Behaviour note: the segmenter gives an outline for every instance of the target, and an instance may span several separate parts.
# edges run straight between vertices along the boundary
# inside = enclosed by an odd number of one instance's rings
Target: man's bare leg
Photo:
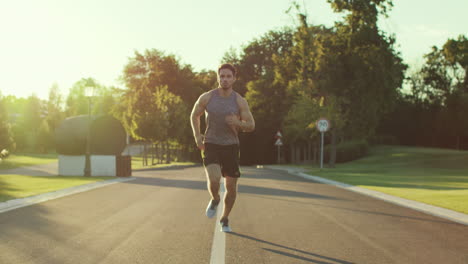
[[[220,165],[216,164],[210,164],[205,167],[205,168],[207,179],[207,187],[211,195],[213,201],[220,201],[220,197],[219,193],[221,176],[221,170]]]
[[[221,219],[227,219],[232,209],[236,199],[237,193],[237,182],[238,178],[233,177],[225,176],[225,185],[226,193],[224,199],[224,206],[223,215]]]

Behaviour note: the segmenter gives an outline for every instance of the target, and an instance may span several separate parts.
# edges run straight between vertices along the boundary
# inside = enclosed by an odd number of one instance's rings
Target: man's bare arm
[[[198,99],[196,103],[195,103],[191,113],[191,123],[192,129],[196,144],[199,149],[204,149],[203,138],[200,131],[200,116],[204,113],[206,106],[208,99],[209,101],[208,93],[203,93]]]
[[[239,99],[240,117],[240,121],[239,125],[238,125],[241,131],[246,132],[251,132],[255,130],[255,123],[254,119],[247,102],[244,98],[240,97]]]

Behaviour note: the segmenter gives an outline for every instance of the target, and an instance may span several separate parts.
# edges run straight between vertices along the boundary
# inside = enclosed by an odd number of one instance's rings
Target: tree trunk
[[[151,145],[151,164],[153,165],[155,164],[154,159],[155,161],[155,145],[153,142]]]
[[[300,147],[296,147],[295,150],[296,154],[294,155],[296,155],[297,163],[301,163],[301,151]]]
[[[171,159],[170,154],[170,147],[168,142],[166,140],[165,144],[166,148],[166,164],[169,164],[170,162],[170,157]]]
[[[301,148],[303,156],[302,163],[307,163],[307,148],[304,146],[301,147]]]
[[[147,150],[146,143],[143,143],[143,158],[142,160],[143,166],[147,166],[147,159],[146,161],[147,155]]]
[[[331,145],[330,156],[329,165],[332,169],[333,168],[335,167],[336,159],[336,131],[335,129],[331,129]]]
[[[291,163],[291,164],[295,164],[295,151],[294,146],[292,143],[290,146]]]
[[[159,142],[158,145],[158,164],[162,164],[163,162],[164,151],[163,146],[161,142]]]
[[[313,163],[316,164],[317,164],[317,148],[318,147],[314,146],[313,151]]]

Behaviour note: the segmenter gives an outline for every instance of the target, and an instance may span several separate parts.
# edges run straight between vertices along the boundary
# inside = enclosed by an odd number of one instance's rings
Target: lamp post
[[[94,87],[89,86],[85,88],[85,95],[88,99],[88,124],[87,131],[86,146],[85,165],[84,172],[84,176],[89,177],[91,176],[91,164],[90,149],[91,129],[91,115],[92,99],[94,92]]]

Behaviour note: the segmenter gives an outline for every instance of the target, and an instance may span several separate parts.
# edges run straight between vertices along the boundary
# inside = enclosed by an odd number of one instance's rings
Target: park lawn
[[[32,176],[12,174],[0,174],[0,203],[8,200],[27,197],[35,195],[54,191],[104,180],[112,179],[116,177],[93,177],[71,176]],[[1,162],[0,163],[0,170],[10,169],[19,167],[28,166],[51,163],[57,161],[57,154],[15,154],[10,156]],[[169,164],[160,164],[149,166],[142,166],[142,157],[132,157],[132,169],[155,168],[165,167],[175,165],[193,165],[196,163],[188,162],[173,162]]]
[[[379,146],[371,148],[367,157],[354,161],[337,165],[334,169],[320,169],[316,167],[306,167],[309,174],[361,187],[378,191],[392,195],[429,204],[468,214],[468,151],[461,151],[442,149],[395,146]]]
[[[33,154],[19,153],[15,153],[17,154],[12,154],[7,158],[0,161],[0,170],[6,169],[10,169],[20,167],[44,164],[55,162],[57,161],[57,154]]]
[[[116,177],[98,177],[66,176],[49,176],[45,177],[39,176],[32,176],[9,174],[0,175],[0,202],[2,202],[13,199],[22,198],[44,193],[50,192],[67,188],[108,179],[112,179]]]
[[[143,161],[142,163],[143,158],[139,156],[132,156],[132,163],[131,161],[132,170],[140,169],[144,169],[159,168],[171,166],[181,166],[196,165],[196,163],[192,162],[172,162],[169,164],[157,164],[153,165],[143,166]],[[151,159],[149,157],[148,162],[149,165],[151,163]]]

